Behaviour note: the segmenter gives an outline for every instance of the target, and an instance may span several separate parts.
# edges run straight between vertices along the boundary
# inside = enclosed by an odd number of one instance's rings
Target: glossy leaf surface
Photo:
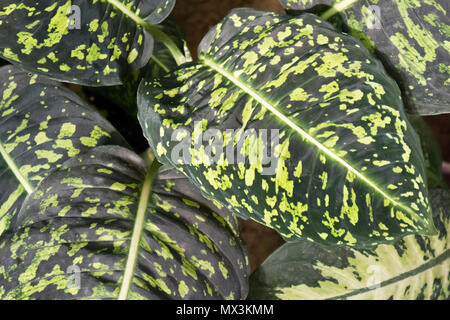
[[[129,146],[114,128],[75,94],[58,83],[24,71],[12,66],[5,66],[0,69],[0,221],[0,235],[5,231],[18,212],[26,196],[53,170],[59,167],[65,161],[98,146],[105,144],[113,144]]]
[[[450,17],[450,2],[446,0],[420,1],[408,0],[357,0],[353,1],[343,0],[281,0],[281,4],[291,13],[296,13],[307,10],[312,10],[316,13],[332,14],[336,13],[340,14],[351,34],[360,39],[373,52],[382,60],[385,66],[395,78],[403,91],[410,112],[425,115],[437,114],[450,112]],[[337,10],[325,13],[333,5]]]
[[[144,132],[159,160],[184,172],[208,197],[224,205],[241,217],[254,219],[279,231],[285,239],[307,238],[325,244],[341,244],[364,246],[392,240],[408,233],[428,233],[434,231],[428,202],[423,159],[419,139],[404,113],[399,89],[394,81],[386,75],[381,64],[354,38],[339,33],[329,24],[309,13],[297,18],[249,9],[238,9],[232,11],[225,19],[208,33],[200,45],[198,63],[187,64],[157,81],[142,81],[138,96],[139,119]]]
[[[18,2],[14,0],[3,0],[0,4],[0,56],[27,69],[58,80],[94,86],[120,84],[122,78],[146,65],[152,54],[154,40],[149,30],[166,18],[173,8],[176,0],[87,0],[44,0],[40,1],[26,0]]]
[[[315,244],[307,241],[285,244],[268,258],[252,276],[250,299],[380,299],[410,300],[419,299],[448,299],[450,295],[449,289],[450,279],[450,239],[449,235],[450,225],[450,191],[442,189],[430,190],[430,198],[433,204],[435,224],[439,230],[439,235],[430,237],[409,235],[394,245],[380,245],[374,250],[356,250],[342,248],[332,252],[327,252]]]
[[[5,299],[117,299],[125,287],[125,299],[242,299],[247,295],[248,260],[238,236],[237,220],[227,211],[214,209],[185,178],[171,171],[161,170],[149,194],[144,191],[148,179],[144,162],[133,152],[117,146],[102,146],[68,161],[59,169],[51,174],[26,201],[16,221],[9,231],[0,238],[0,258],[2,265],[0,272],[0,298]],[[124,287],[125,275],[131,275],[130,285]],[[142,200],[149,204],[140,209]]]

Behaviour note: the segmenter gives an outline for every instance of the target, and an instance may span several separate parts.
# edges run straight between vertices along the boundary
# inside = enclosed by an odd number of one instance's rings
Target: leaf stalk
[[[138,255],[139,245],[145,222],[148,205],[153,183],[157,175],[158,170],[162,164],[155,159],[151,164],[147,172],[141,192],[134,226],[130,246],[128,257],[120,290],[118,300],[126,300],[128,297],[134,275]]]

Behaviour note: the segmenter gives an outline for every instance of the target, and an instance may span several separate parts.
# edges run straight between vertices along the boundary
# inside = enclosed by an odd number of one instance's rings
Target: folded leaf
[[[338,0],[280,0],[281,4],[291,13],[297,13],[305,10],[324,13],[331,6],[335,7],[327,12],[326,16],[337,13],[341,15],[351,34],[358,38],[381,59],[386,67],[395,76],[405,96],[410,112],[426,115],[445,113],[450,113],[450,32],[450,2],[446,0],[420,1],[404,0],[371,0],[367,1],[359,0],[348,1]]]
[[[199,62],[186,65],[156,81],[143,80],[138,93],[139,119],[145,135],[159,160],[184,172],[208,197],[224,205],[241,217],[251,218],[275,229],[288,241],[301,237],[327,244],[344,244],[356,246],[372,245],[410,233],[430,233],[434,230],[425,181],[424,161],[418,137],[405,115],[398,87],[385,73],[381,64],[354,38],[339,33],[329,24],[309,13],[297,18],[248,9],[234,10],[203,39],[199,49]]]
[[[250,299],[396,299],[450,299],[449,285],[450,277],[450,190],[436,189],[430,191],[430,198],[433,204],[435,224],[439,230],[439,235],[430,237],[408,236],[393,245],[380,245],[374,250],[358,250],[343,248],[329,253],[310,241],[302,241],[285,244],[268,258],[252,276],[250,283]]]
[[[96,146],[107,144],[113,144],[128,146],[126,142],[114,128],[75,94],[58,83],[24,71],[12,66],[5,66],[0,69],[0,220],[0,235],[5,231],[18,212],[26,196],[53,170],[61,166],[63,162]]]
[[[27,0],[18,2],[14,0],[3,0],[0,5],[0,56],[24,68],[43,75],[63,81],[95,86],[119,84],[124,76],[146,65],[152,55],[153,45],[153,38],[149,31],[151,25],[158,24],[168,16],[175,4],[175,0],[147,0],[143,1],[129,0],[43,0],[39,1]]]
[[[144,192],[146,184],[150,182],[149,175],[145,176],[145,164],[137,155],[126,149],[115,146],[103,146],[65,162],[63,167],[52,173],[27,200],[11,230],[0,238],[0,258],[2,265],[0,272],[0,299],[115,299],[124,292],[127,299],[241,299],[247,296],[247,278],[249,271],[246,253],[238,236],[237,221],[228,211],[214,212],[210,203],[203,199],[187,179],[163,170],[154,184],[150,195]],[[128,276],[132,276],[128,286],[124,281]],[[142,199],[149,204],[141,209]]]

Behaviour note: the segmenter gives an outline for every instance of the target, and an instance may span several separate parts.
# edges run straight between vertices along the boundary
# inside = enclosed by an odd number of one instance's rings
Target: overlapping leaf
[[[133,274],[131,285],[125,292],[128,299],[241,299],[246,297],[248,289],[247,276],[249,271],[246,253],[238,237],[237,220],[224,210],[214,212],[213,206],[183,177],[171,170],[162,170],[153,186],[141,231],[133,231],[138,218],[138,205],[145,194],[141,188],[148,178],[145,174],[145,164],[138,156],[124,148],[113,146],[102,146],[66,162],[63,167],[52,173],[25,202],[17,220],[9,232],[0,237],[0,299],[114,299],[119,296],[126,269]],[[138,247],[136,265],[128,270],[129,251],[134,244]]]
[[[152,57],[146,66],[135,72],[124,77],[121,85],[105,87],[85,87],[84,89],[90,94],[103,98],[110,104],[116,105],[124,110],[131,116],[136,117],[137,111],[136,99],[137,95],[137,90],[140,82],[144,76],[156,78],[178,67],[177,63],[165,45],[161,41],[155,40],[155,44]],[[181,51],[187,51],[187,48],[184,48],[185,44],[182,33],[173,19],[166,19],[160,26],[164,32],[173,40]],[[183,53],[189,55],[188,51]],[[110,107],[109,111],[113,111]]]
[[[152,55],[153,39],[149,32],[151,25],[157,24],[167,17],[175,4],[175,0],[147,0],[143,1],[129,0],[44,0],[40,1],[26,0],[18,2],[14,0],[3,0],[0,5],[0,55],[12,62],[21,65],[25,68],[59,80],[96,86],[119,84],[124,76],[146,65]]]
[[[127,144],[114,128],[98,114],[84,103],[77,95],[53,81],[45,79],[37,75],[25,72],[13,66],[5,66],[0,69],[0,220],[0,235],[5,231],[18,212],[27,194],[32,192],[37,185],[53,170],[59,167],[63,162],[96,146],[104,144],[115,144],[127,146]]]
[[[330,252],[324,250],[312,242],[302,241],[286,244],[270,256],[251,277],[250,299],[409,299],[450,299],[449,287],[450,283],[450,209],[450,190],[435,189],[429,192],[433,204],[435,224],[439,230],[439,235],[430,237],[408,236],[393,245],[380,245],[374,250],[367,251],[342,248],[336,251]]]
[[[341,15],[351,34],[358,38],[380,58],[395,77],[405,95],[410,111],[426,115],[450,112],[450,14],[450,2],[446,0],[420,1],[404,0],[371,0],[365,1],[359,0],[353,1],[331,0],[281,0],[282,5],[292,13],[308,10],[312,10],[318,13],[323,12],[333,5],[337,12]]]
[[[445,188],[447,187],[442,175],[442,154],[440,145],[436,136],[421,116],[415,115],[409,115],[408,118],[418,134],[420,139],[425,162],[428,189]]]
[[[405,116],[398,87],[385,73],[380,63],[354,38],[337,33],[329,24],[308,13],[297,18],[247,9],[233,11],[218,25],[207,34],[200,46],[198,63],[188,64],[157,81],[142,81],[138,98],[139,118],[145,134],[160,161],[172,165],[182,171],[209,197],[227,206],[241,217],[254,219],[277,230],[289,241],[302,236],[325,244],[371,245],[409,233],[427,233],[433,230],[425,183],[424,162],[418,137]],[[270,155],[270,163],[265,163],[263,155]],[[251,146],[260,150],[255,153],[249,151]],[[229,129],[235,129],[235,135],[229,134]],[[235,153],[229,157],[228,149]]]

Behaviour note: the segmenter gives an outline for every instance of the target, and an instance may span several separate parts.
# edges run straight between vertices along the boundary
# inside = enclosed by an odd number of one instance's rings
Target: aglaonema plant
[[[441,177],[439,149],[422,119],[412,110],[425,114],[445,112],[448,98],[446,74],[445,5],[435,2],[421,6],[385,1],[383,9],[406,26],[396,33],[385,30],[391,46],[384,48],[385,39],[366,25],[354,22],[370,8],[360,1],[281,1],[289,15],[248,9],[234,9],[205,36],[198,49],[198,61],[192,61],[181,38],[168,23],[160,24],[169,14],[176,1],[164,0],[135,1],[131,0],[79,1],[2,1],[0,5],[0,56],[18,67],[7,66],[0,69],[0,165],[3,170],[0,181],[0,299],[246,299],[248,291],[249,259],[239,235],[237,217],[252,219],[276,230],[288,243],[271,256],[255,274],[250,283],[250,298],[397,298],[448,298],[447,191]],[[100,87],[86,92],[104,97],[137,117],[144,135],[156,159],[142,160],[115,129],[75,94],[53,80]],[[428,10],[426,30],[416,28],[410,15],[412,10]],[[392,269],[393,258],[401,268]]]

